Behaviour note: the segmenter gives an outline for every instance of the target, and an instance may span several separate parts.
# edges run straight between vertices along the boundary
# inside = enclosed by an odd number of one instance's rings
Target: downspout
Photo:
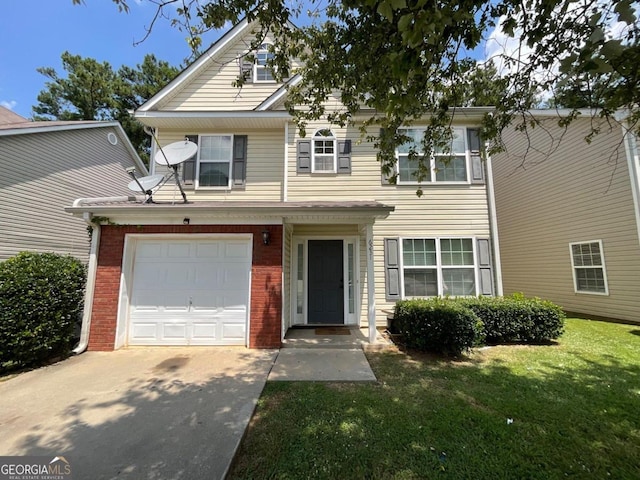
[[[493,255],[495,272],[496,292],[496,296],[503,296],[501,261],[499,242],[496,206],[492,171],[491,158],[487,153],[486,158],[486,186],[489,211],[490,233],[491,240],[493,244]],[[489,146],[485,145],[485,151],[488,151]]]
[[[73,354],[81,354],[87,349],[89,340],[89,335],[93,303],[93,299],[95,288],[95,281],[97,269],[97,256],[100,240],[101,229],[99,224],[94,224],[91,222],[92,216],[90,213],[86,213],[83,217],[92,230],[91,246],[90,251],[84,299],[84,305],[80,338],[79,344],[73,349]]]

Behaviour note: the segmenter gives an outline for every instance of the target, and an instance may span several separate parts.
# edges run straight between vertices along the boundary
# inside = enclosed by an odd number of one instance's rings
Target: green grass
[[[367,355],[379,381],[375,384],[291,382],[268,382],[228,479],[237,479],[324,479],[419,479],[427,478],[450,479],[640,479],[640,327],[570,319],[559,344],[544,346],[502,346],[476,351],[463,360],[454,361],[432,356],[394,352],[371,353]]]

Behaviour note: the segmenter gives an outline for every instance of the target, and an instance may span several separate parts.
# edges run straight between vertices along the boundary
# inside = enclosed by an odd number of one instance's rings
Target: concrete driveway
[[[158,347],[122,350],[114,352],[91,352],[0,382],[0,456],[38,455],[43,456],[64,456],[71,466],[73,479],[223,479],[251,416],[277,354],[276,350],[248,350],[244,348],[188,348]]]

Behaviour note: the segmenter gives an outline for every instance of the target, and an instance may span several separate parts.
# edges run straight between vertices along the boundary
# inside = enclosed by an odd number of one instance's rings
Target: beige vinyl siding
[[[222,200],[273,201],[278,201],[282,199],[283,180],[284,130],[251,130],[228,132],[230,131],[195,131],[183,132],[163,130],[159,132],[158,141],[162,146],[185,139],[185,135],[231,134],[236,135],[247,135],[246,187],[242,188],[226,189],[185,189],[189,201],[218,201]],[[173,199],[175,190],[176,198],[180,199],[180,195],[171,179],[162,190],[155,194],[154,198],[165,201]],[[154,164],[155,173],[166,173],[166,168]]]
[[[0,137],[0,162],[3,174],[0,178],[0,196],[2,200],[0,211],[0,260],[4,260],[24,250],[70,254],[87,262],[90,244],[85,221],[65,212],[63,208],[71,206],[76,198],[129,195],[134,194],[126,188],[130,180],[124,169],[134,165],[131,155],[120,137],[117,145],[111,145],[107,139],[108,132],[119,133],[112,127],[25,134]]]
[[[589,144],[583,141],[590,128],[590,119],[579,119],[571,125],[558,145],[550,143],[548,131],[559,141],[562,134],[554,119],[544,119],[544,129],[537,128],[529,132],[530,141],[543,153],[532,151],[523,158],[528,140],[524,134],[518,134],[510,130],[504,136],[509,151],[496,156],[493,161],[496,193],[497,215],[501,249],[504,293],[520,291],[552,300],[567,310],[585,314],[640,322],[640,249],[630,179],[620,127],[602,126],[602,132]],[[609,296],[575,293],[572,272],[569,243],[602,240],[609,292]]]
[[[234,87],[233,82],[237,80],[240,72],[239,59],[247,53],[254,35],[248,30],[239,39],[214,58],[210,59],[206,66],[199,71],[196,77],[185,82],[184,86],[160,104],[156,109],[170,111],[209,111],[213,110],[224,111],[252,110],[283,85],[275,82],[255,83],[248,81],[242,88]],[[266,42],[273,42],[268,35]]]
[[[386,315],[381,311],[392,309],[394,304],[385,301],[384,238],[391,237],[417,238],[422,237],[490,237],[487,196],[485,185],[462,184],[458,185],[428,185],[423,187],[423,197],[416,196],[417,185],[382,185],[380,168],[372,142],[361,141],[359,130],[331,128],[338,140],[352,139],[351,174],[298,174],[296,170],[296,144],[300,138],[294,125],[289,126],[288,201],[316,200],[321,201],[374,200],[396,208],[387,218],[376,221],[373,227],[374,239],[374,259],[376,294],[376,319],[378,325],[386,325]],[[367,326],[366,281],[366,258],[365,231],[360,229],[360,238],[361,326]],[[327,124],[315,123],[308,126],[306,139],[311,139],[316,129],[327,128]],[[339,233],[359,226],[349,226],[327,230],[325,226],[315,226],[319,231]],[[296,226],[296,235],[300,231],[313,231],[314,226]]]

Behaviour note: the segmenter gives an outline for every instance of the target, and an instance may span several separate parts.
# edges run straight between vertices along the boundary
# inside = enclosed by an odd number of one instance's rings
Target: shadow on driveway
[[[275,350],[248,350],[244,348],[165,348],[128,349],[107,353],[89,352],[54,365],[20,375],[0,384],[0,455],[29,455],[64,456],[70,463],[74,479],[216,479],[224,476],[251,416],[277,354]]]

